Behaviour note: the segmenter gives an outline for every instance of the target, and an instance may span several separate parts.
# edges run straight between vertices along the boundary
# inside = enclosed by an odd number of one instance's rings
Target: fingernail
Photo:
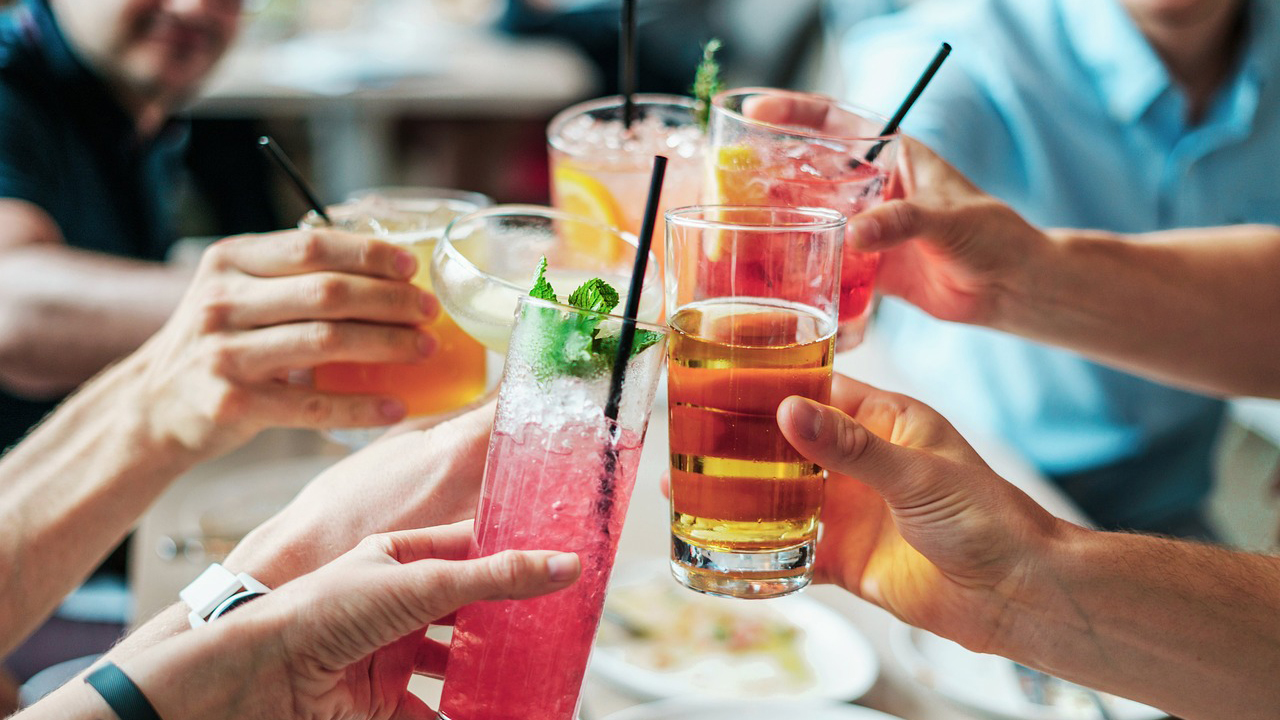
[[[434,294],[427,292],[422,292],[420,296],[420,306],[424,315],[429,318],[434,318],[437,314],[439,310],[439,304],[438,300]]]
[[[436,347],[437,341],[431,333],[421,332],[418,338],[418,349],[421,356],[426,357],[432,355]]]
[[[861,247],[872,245],[880,239],[881,235],[880,223],[876,220],[871,218],[860,217],[854,219],[850,225],[850,235],[853,240],[855,245]]]
[[[379,406],[379,411],[383,418],[394,423],[404,418],[406,414],[406,408],[402,402],[394,399],[384,399]]]
[[[554,582],[562,582],[571,579],[577,574],[579,566],[579,559],[577,555],[572,553],[562,553],[550,557],[547,561],[549,579]]]
[[[822,430],[825,414],[820,405],[808,400],[793,401],[791,410],[793,423],[802,438],[809,441],[817,440]]]
[[[417,260],[411,253],[401,250],[397,250],[393,261],[393,265],[397,273],[401,276],[407,278],[412,276],[416,270],[417,266]]]

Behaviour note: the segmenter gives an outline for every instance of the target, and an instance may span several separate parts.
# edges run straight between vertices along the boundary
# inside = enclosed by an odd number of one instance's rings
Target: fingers
[[[945,216],[911,200],[892,200],[859,214],[850,221],[847,237],[851,239],[855,248],[863,252],[877,252],[890,249],[907,241],[919,238],[941,239],[946,237],[950,229],[945,223]]]
[[[276,377],[283,371],[298,368],[308,368],[331,362],[389,362],[410,363],[423,361],[435,351],[437,341],[429,332],[410,327],[353,322],[308,321],[255,329],[228,337],[219,352],[220,372],[249,381],[258,381]]]
[[[410,583],[406,589],[415,588],[419,594],[429,594],[433,607],[432,619],[474,602],[535,597],[562,589],[576,581],[582,569],[577,554],[546,551],[508,551],[469,560],[444,563],[423,560],[405,567],[417,569],[420,577],[405,576]],[[434,592],[421,588],[434,587]]]
[[[753,120],[776,125],[785,125],[823,129],[830,106],[828,102],[797,96],[773,95],[759,95],[746,98],[743,103],[743,115]]]
[[[386,242],[330,229],[288,231],[261,235],[233,237],[216,243],[207,251],[203,262],[217,269],[235,268],[247,274],[262,277],[277,277],[323,271],[341,272],[395,280],[410,279],[417,269],[417,261],[409,251]]]
[[[250,417],[258,426],[321,429],[337,427],[375,427],[398,422],[406,416],[405,405],[397,399],[363,395],[344,395],[319,393],[308,388],[297,386],[256,386],[251,388],[243,388],[225,395],[221,401],[221,408],[212,417],[221,424],[234,424]]]
[[[391,716],[389,720],[439,720],[440,716],[423,701],[411,692],[404,692],[400,705]]]
[[[439,314],[439,304],[434,296],[404,282],[333,272],[319,272],[304,275],[275,278],[244,283],[243,288],[232,301],[206,304],[206,318],[213,320],[217,309],[223,310],[216,318],[224,328],[246,329],[306,320],[360,320],[378,323],[416,325],[431,321]]]
[[[374,537],[379,539],[383,551],[398,562],[405,563],[428,559],[462,560],[468,556],[473,533],[473,521],[467,520],[444,526],[381,534]]]

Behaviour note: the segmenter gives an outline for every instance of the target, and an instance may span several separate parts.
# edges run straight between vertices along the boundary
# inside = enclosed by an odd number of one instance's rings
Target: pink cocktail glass
[[[639,328],[657,341],[631,357],[624,374],[622,401],[616,422],[604,416],[614,358],[604,351],[583,362],[563,362],[565,344],[557,329],[584,322],[595,323],[595,337],[605,347],[619,334],[622,319],[523,296],[517,309],[489,448],[472,549],[473,556],[483,556],[511,549],[543,549],[578,553],[582,564],[582,576],[571,587],[541,598],[473,604],[458,611],[439,711],[446,720],[573,720],[637,468],[644,435],[665,354],[666,329],[640,323]]]

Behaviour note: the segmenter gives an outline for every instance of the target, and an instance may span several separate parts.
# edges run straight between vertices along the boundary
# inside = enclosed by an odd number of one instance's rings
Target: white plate
[[[1013,662],[999,656],[975,653],[952,641],[902,623],[891,626],[890,639],[894,655],[915,682],[937,693],[955,704],[988,717],[1004,720],[1097,720],[1100,714],[1083,693],[1068,683],[1064,689],[1065,699],[1061,705],[1046,706],[1033,703],[1022,693]],[[1166,718],[1166,713],[1136,702],[1100,693],[1111,714],[1118,720],[1156,720]]]
[[[604,720],[777,720],[781,718],[797,718],[805,720],[902,720],[897,717],[866,708],[824,700],[773,700],[737,701],[678,698],[633,707],[611,714]]]
[[[727,654],[706,654],[677,669],[660,670],[638,664],[624,657],[624,646],[599,640],[591,656],[590,673],[625,692],[644,699],[681,698],[788,698],[793,704],[797,698],[854,701],[870,690],[878,675],[878,660],[869,642],[846,618],[822,603],[800,594],[771,600],[739,600],[707,597],[679,587],[664,566],[661,577],[655,576],[651,565],[642,573],[630,573],[630,579],[614,582],[615,589],[653,583],[673,587],[678,594],[688,593],[689,602],[720,604],[721,610],[758,612],[758,608],[769,606],[804,633],[798,652],[813,674],[812,682],[801,689],[771,688],[768,673],[782,672],[764,662],[747,665],[736,660],[732,672],[726,672]]]

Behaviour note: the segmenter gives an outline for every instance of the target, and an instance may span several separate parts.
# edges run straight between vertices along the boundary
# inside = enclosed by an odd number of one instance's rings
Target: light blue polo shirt
[[[939,0],[855,26],[841,48],[848,100],[887,113],[901,100],[942,40],[953,43],[954,53],[904,122],[905,131],[933,148],[986,191],[1002,199],[1037,225],[1095,228],[1126,232],[1251,222],[1280,223],[1280,21],[1270,1],[1250,3],[1243,57],[1200,124],[1187,126],[1184,97],[1118,0]],[[888,299],[878,320],[894,359],[925,401],[964,424],[1000,434],[1066,487],[1087,510],[1106,525],[1160,530],[1164,521],[1197,508],[1209,488],[1211,442],[1221,414],[1221,402],[1143,380],[1088,361],[1075,354],[980,328],[938,321],[896,299]]]

